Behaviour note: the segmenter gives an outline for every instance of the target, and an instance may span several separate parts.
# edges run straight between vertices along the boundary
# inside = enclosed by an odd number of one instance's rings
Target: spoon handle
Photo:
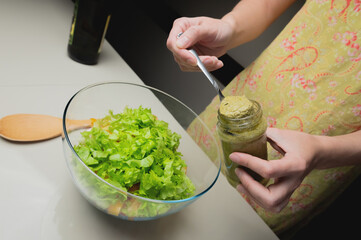
[[[189,52],[193,54],[196,58],[197,60],[197,64],[198,66],[206,76],[218,93],[221,102],[224,98],[224,96],[221,91],[216,81],[209,72],[203,64],[200,59],[198,55],[194,49],[189,49]]]
[[[63,131],[62,124],[62,119],[53,116],[36,114],[12,114],[4,117],[0,119],[0,136],[8,140],[20,142],[26,142],[39,141],[53,138],[61,135]],[[66,122],[68,130],[91,127],[93,121],[89,120],[68,120],[67,118]]]
[[[94,120],[90,119],[84,120],[80,120],[66,119],[67,130],[69,131],[79,129],[92,127],[92,121]]]

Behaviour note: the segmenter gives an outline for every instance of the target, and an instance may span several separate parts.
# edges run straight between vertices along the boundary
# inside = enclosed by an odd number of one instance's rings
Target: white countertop
[[[80,195],[73,184],[65,162],[60,138],[29,144],[13,143],[0,138],[0,239],[9,240],[25,239],[30,240],[51,240],[64,239],[68,240],[123,239],[266,239],[277,239],[277,237],[235,190],[230,187],[222,175],[213,188],[198,200],[178,213],[156,220],[144,222],[129,222],[106,215],[93,207]],[[1,51],[0,66],[0,118],[14,113],[29,113],[44,114],[62,117],[64,108],[70,97],[83,87],[94,83],[108,81],[123,81],[141,84],[142,82],[111,46],[105,41],[98,65],[88,66],[77,63],[68,58],[66,50],[73,9],[71,0],[0,0]]]

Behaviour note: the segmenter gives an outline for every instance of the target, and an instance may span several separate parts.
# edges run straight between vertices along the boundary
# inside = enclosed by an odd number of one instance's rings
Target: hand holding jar
[[[254,201],[265,208],[274,212],[280,212],[287,204],[292,194],[301,183],[304,178],[315,166],[317,153],[323,147],[317,136],[312,135],[296,131],[288,130],[284,130],[273,128],[268,128],[266,132],[267,137],[272,146],[284,156],[281,159],[265,161],[255,156],[243,153],[237,152],[232,153],[229,157],[233,162],[242,166],[246,166],[266,178],[272,179],[274,182],[266,186],[261,185],[242,169],[234,170],[241,183],[236,187],[238,191],[247,195]]]
[[[282,154],[283,158],[265,161],[261,158],[244,153],[238,152],[234,152],[228,157],[235,163],[248,168],[265,178],[272,179],[266,186],[262,185],[241,168],[237,168],[235,172],[241,183],[236,186],[238,191],[247,195],[256,203],[266,209],[275,212],[280,212],[288,203],[293,193],[300,185],[305,177],[314,169],[323,169],[360,164],[361,155],[359,140],[361,136],[361,131],[356,131],[352,133],[344,135],[329,137],[331,136],[313,135],[298,131],[274,128],[268,128],[266,134],[268,141],[272,147]]]

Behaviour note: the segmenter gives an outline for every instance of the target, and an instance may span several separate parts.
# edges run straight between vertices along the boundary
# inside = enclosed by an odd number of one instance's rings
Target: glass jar
[[[252,102],[252,108],[249,114],[240,118],[231,118],[224,115],[218,111],[217,131],[221,141],[224,157],[224,164],[226,168],[226,176],[229,183],[235,188],[240,182],[235,172],[236,167],[241,167],[255,179],[265,186],[268,180],[251,170],[237,164],[230,160],[229,155],[234,152],[240,152],[245,153],[267,160],[267,140],[265,132],[267,128],[267,124],[265,118],[264,119],[262,109],[259,103],[253,100],[249,100]]]

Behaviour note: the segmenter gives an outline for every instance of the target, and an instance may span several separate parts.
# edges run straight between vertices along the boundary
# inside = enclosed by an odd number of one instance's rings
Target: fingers
[[[213,71],[223,67],[223,62],[221,61],[217,58],[213,56],[200,56],[200,58],[202,62],[207,69],[209,71]],[[201,71],[197,65],[197,61],[194,66],[194,64],[193,61],[189,61],[187,60],[185,64],[183,60],[183,59],[175,55],[174,54],[174,58],[177,63],[182,71],[189,72]]]
[[[278,212],[287,205],[292,194],[302,182],[304,178],[312,168],[310,165],[310,159],[312,159],[312,137],[304,133],[288,130],[283,130],[272,128],[268,128],[266,133],[269,141],[274,148],[284,155],[281,159],[266,161],[257,157],[248,154],[235,152],[229,156],[232,161],[240,165],[248,168],[265,178],[273,179],[274,183],[266,187],[254,180],[251,176],[241,169],[236,171],[236,173],[242,185],[237,187],[238,191],[245,193],[254,201],[266,209],[271,211]]]
[[[187,49],[192,47],[200,54],[200,58],[205,67],[210,71],[213,71],[223,67],[223,62],[216,57],[215,56],[201,55],[201,51],[194,45],[204,38],[208,33],[206,27],[199,25],[199,18],[180,18],[175,21],[172,29],[167,40],[167,47],[173,54],[175,60],[178,64],[182,71],[200,71],[197,65],[197,60]]]
[[[191,47],[195,45],[199,41],[203,40],[205,38],[209,35],[209,26],[206,24],[202,24],[202,18],[191,18],[181,17],[183,18],[176,19],[171,30],[167,41],[167,45],[171,50],[182,49],[186,49]]]
[[[271,178],[277,178],[282,177],[289,174],[294,171],[294,168],[292,162],[288,160],[288,156],[283,157],[282,159],[276,160],[267,161],[251,155],[243,153],[235,152],[230,154],[229,158],[234,162],[240,165],[248,168],[256,172],[263,177],[268,179]]]
[[[295,150],[295,146],[305,135],[305,133],[297,131],[284,129],[272,128],[267,128],[266,132],[267,138],[271,145],[278,151],[282,153],[284,153],[290,151]]]
[[[189,42],[189,37],[190,37],[188,33],[186,33],[188,28],[193,24],[194,20],[190,18],[180,18],[175,20],[172,28],[169,34],[167,41],[167,47],[173,54],[178,64],[181,65],[187,66],[188,65],[195,67],[197,64],[196,58],[185,48],[189,47],[187,45],[180,47],[177,45],[180,43],[185,44],[188,40]],[[183,34],[179,36],[179,33],[183,33]]]
[[[200,58],[202,62],[207,69],[209,71],[213,71],[218,69],[222,67],[223,67],[223,62],[216,57],[214,56],[200,56]]]
[[[208,32],[206,26],[197,24],[198,25],[193,25],[188,28],[180,35],[179,34],[176,40],[176,45],[177,47],[182,49],[186,48],[190,48],[196,44],[197,42],[202,40],[207,36]]]
[[[181,50],[177,50],[177,53],[173,52],[174,59],[177,63],[183,72],[184,71],[200,71],[200,70],[197,65],[197,61],[196,59],[188,50],[184,49],[179,49]]]
[[[177,37],[179,33],[184,33],[191,25],[191,19],[187,18],[179,18],[174,21],[173,25],[168,37],[167,42],[167,46],[169,50],[173,51],[178,49],[176,43],[178,39],[178,37]]]
[[[287,204],[293,191],[289,187],[290,182],[286,181],[278,180],[277,184],[273,184],[268,187],[264,187],[263,185],[256,181],[248,174],[244,170],[237,168],[236,173],[241,182],[241,184],[237,186],[237,190],[241,193],[248,195],[251,199],[259,205],[268,210],[277,213],[281,211]]]
[[[284,130],[280,131],[280,129],[274,128],[267,128],[266,133],[268,141],[272,146],[275,149],[279,152],[284,155],[285,153],[284,149],[280,146],[285,145],[283,144],[285,140],[285,139],[282,134],[282,131],[286,131],[288,130]]]
[[[197,61],[195,57],[187,50],[178,51],[178,54],[173,53],[174,59],[178,64],[181,70],[186,72],[190,72],[201,71],[197,65]],[[216,57],[214,56],[200,56],[200,59],[208,71],[214,71],[224,66],[223,62]]]

